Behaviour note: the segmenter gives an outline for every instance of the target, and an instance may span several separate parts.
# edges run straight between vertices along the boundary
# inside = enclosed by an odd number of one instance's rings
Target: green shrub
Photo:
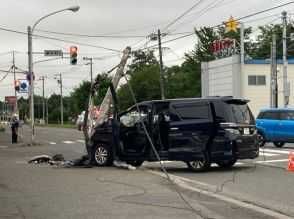
[[[1,126],[0,127],[0,131],[5,131],[5,128]]]

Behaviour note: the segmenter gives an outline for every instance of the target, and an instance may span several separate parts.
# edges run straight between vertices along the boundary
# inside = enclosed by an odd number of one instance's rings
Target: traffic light
[[[18,91],[20,90],[20,81],[19,80],[15,80],[14,82],[15,90]]]
[[[71,46],[70,49],[70,64],[72,65],[76,65],[77,61],[77,47],[75,46]]]

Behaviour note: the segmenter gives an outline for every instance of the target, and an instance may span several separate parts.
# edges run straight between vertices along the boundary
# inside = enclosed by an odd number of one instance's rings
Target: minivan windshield
[[[235,123],[238,124],[255,124],[255,120],[247,104],[245,103],[226,103],[229,109],[229,110],[232,114]]]

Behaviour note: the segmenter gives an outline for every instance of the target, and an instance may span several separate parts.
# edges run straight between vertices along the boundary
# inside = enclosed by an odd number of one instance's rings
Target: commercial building
[[[229,57],[201,63],[202,75],[202,96],[232,96],[238,98],[242,98],[250,100],[249,105],[255,117],[261,108],[266,108],[270,107],[271,99],[270,101],[271,85],[271,64],[269,60],[244,59],[244,63],[241,63],[240,55],[234,55]],[[277,60],[277,73],[278,95],[278,107],[284,107],[283,86],[283,68],[281,60]],[[287,74],[287,80],[290,84],[290,91],[294,81],[294,59],[288,59]],[[289,102],[287,107],[294,107],[294,98],[290,92]]]

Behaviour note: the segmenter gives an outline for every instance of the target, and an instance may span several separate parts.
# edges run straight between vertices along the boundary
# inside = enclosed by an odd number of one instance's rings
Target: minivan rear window
[[[230,112],[231,112],[235,123],[240,124],[255,124],[255,120],[247,104],[245,103],[239,102],[241,103],[225,103],[228,107]]]

